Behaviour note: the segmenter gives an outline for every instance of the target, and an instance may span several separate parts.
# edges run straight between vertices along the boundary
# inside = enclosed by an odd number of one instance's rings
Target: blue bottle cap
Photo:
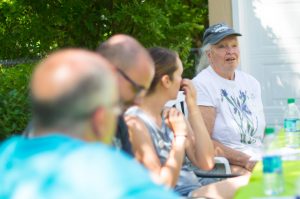
[[[263,157],[263,172],[266,173],[271,173],[278,172],[276,173],[282,172],[282,161],[280,156],[278,155],[275,155],[271,156],[267,156]]]

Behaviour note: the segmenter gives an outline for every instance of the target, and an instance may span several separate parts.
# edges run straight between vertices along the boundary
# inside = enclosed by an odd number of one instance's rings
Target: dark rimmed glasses
[[[128,76],[125,72],[118,68],[117,67],[117,71],[132,85],[136,94],[136,96],[140,96],[143,92],[147,90],[144,86],[138,84]]]

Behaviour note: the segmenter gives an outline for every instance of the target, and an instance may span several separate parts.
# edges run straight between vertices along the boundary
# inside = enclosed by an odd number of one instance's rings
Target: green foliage
[[[32,65],[20,65],[10,68],[5,68],[0,66],[0,100],[0,140],[4,139],[5,137],[9,136],[13,133],[18,133],[24,130],[28,122],[30,114],[29,106],[27,98],[28,98],[28,83],[30,75],[32,71]]]
[[[208,25],[207,8],[207,0],[92,0],[88,1],[84,0],[4,0],[0,2],[0,59],[6,59],[30,57],[39,57],[44,56],[51,51],[58,48],[69,47],[81,47],[91,49],[95,49],[101,41],[103,41],[113,34],[118,33],[123,33],[131,35],[137,38],[145,47],[161,46],[173,49],[178,51],[187,69],[193,66],[192,60],[188,60],[191,47],[200,47],[203,29]],[[193,73],[186,75],[191,77]]]
[[[160,46],[173,49],[179,53],[184,65],[184,77],[193,77],[195,57],[189,50],[200,46],[203,32],[208,25],[208,0],[85,0],[1,0],[0,5],[0,59],[30,58],[43,57],[53,50],[66,47],[80,47],[94,50],[100,43],[112,35],[118,33],[128,34],[136,38],[146,47]],[[29,115],[29,111],[27,99],[27,90],[28,78],[31,71],[31,65],[19,65],[13,68],[1,68],[0,81],[0,116],[0,139],[13,133],[22,131],[26,125]]]

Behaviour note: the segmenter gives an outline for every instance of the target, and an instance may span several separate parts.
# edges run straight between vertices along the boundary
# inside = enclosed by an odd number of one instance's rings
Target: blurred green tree
[[[6,59],[36,57],[44,57],[48,52],[58,48],[69,47],[81,47],[91,49],[95,49],[101,41],[103,41],[113,34],[118,33],[123,33],[131,35],[138,39],[141,43],[147,47],[158,45],[177,50],[187,67],[191,67],[187,58],[190,54],[191,47],[199,47],[204,29],[208,24],[208,17],[207,0],[91,0],[89,1],[83,0],[4,0],[0,2],[0,59]],[[188,77],[193,74],[187,74]]]
[[[204,30],[208,25],[208,0],[1,0],[0,5],[0,59],[40,58],[46,56],[49,52],[59,48],[72,47],[79,47],[93,50],[103,41],[112,35],[118,33],[128,34],[136,38],[146,47],[161,46],[175,50],[179,53],[184,65],[184,77],[192,77],[194,73],[195,56],[190,49],[201,46],[201,40]],[[0,116],[0,139],[17,132],[21,132],[25,128],[30,116],[27,99],[28,93],[28,82],[32,69],[32,65],[20,65],[10,68],[5,68],[0,66]]]

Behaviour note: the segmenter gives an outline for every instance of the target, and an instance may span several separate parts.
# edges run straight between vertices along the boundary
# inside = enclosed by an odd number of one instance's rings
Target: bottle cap
[[[274,133],[275,131],[276,130],[272,127],[269,127],[265,128],[265,135],[269,135]]]
[[[274,173],[274,172],[278,173],[282,173],[282,160],[280,155],[272,155],[270,156],[264,156],[263,159],[263,172],[266,173]]]
[[[287,102],[289,103],[287,104],[295,103],[295,99],[293,98],[288,98]]]

